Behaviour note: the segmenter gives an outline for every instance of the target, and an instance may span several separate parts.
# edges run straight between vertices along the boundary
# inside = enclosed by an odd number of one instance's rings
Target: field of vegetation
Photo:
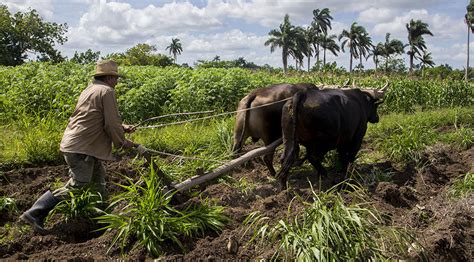
[[[324,164],[329,172],[328,178],[320,178],[308,163],[293,169],[288,191],[280,191],[276,180],[268,175],[263,162],[255,160],[204,186],[179,194],[164,194],[156,171],[144,165],[144,161],[133,151],[115,151],[118,160],[106,163],[109,197],[107,201],[89,191],[74,192],[70,201],[63,202],[55,208],[45,224],[52,232],[44,236],[37,235],[27,226],[18,223],[18,218],[45,190],[59,188],[67,179],[67,168],[59,151],[59,142],[78,96],[90,80],[95,67],[67,62],[56,64],[37,62],[14,67],[0,67],[0,259],[116,259],[137,260],[161,257],[191,260],[239,259],[252,260],[261,259],[318,261],[337,260],[341,261],[406,259],[419,260],[472,260],[474,159],[474,87],[463,81],[368,74],[293,73],[289,75],[235,68],[209,68],[195,69],[175,67],[121,66],[122,77],[116,89],[119,108],[125,123],[142,125],[130,138],[146,147],[163,153],[153,159],[168,178],[177,182],[210,171],[233,158],[231,150],[234,114],[158,128],[146,127],[234,111],[239,100],[253,89],[277,83],[309,82],[315,84],[343,85],[348,79],[360,87],[380,88],[389,81],[390,88],[379,110],[381,122],[369,126],[362,148],[347,180],[338,165],[336,154],[328,154]],[[176,113],[209,111],[213,112],[196,116],[172,116],[144,122],[148,118]],[[279,147],[273,164],[279,170]],[[246,151],[258,147],[247,141]]]

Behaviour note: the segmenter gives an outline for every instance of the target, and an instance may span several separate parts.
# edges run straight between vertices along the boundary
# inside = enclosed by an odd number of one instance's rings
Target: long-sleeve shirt
[[[94,80],[80,95],[75,109],[64,132],[62,140],[60,144],[60,150],[63,152],[76,153],[90,155],[102,160],[113,160],[112,151],[112,143],[117,147],[121,147],[125,140],[124,132],[120,115],[118,111],[117,103],[114,89],[103,82]]]

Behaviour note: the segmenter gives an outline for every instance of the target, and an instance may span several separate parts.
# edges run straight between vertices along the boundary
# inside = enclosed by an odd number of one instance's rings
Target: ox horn
[[[388,89],[389,85],[389,81],[385,82],[387,83],[381,88],[383,89],[380,89],[380,93],[381,92],[385,93]]]
[[[343,87],[347,86],[350,82],[350,79],[346,79],[348,80],[344,82],[346,83],[343,84]]]

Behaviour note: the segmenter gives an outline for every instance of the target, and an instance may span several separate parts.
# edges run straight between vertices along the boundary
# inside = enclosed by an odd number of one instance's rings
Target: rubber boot
[[[47,191],[34,203],[32,207],[22,214],[20,217],[21,220],[31,225],[34,230],[38,233],[42,234],[46,234],[48,231],[43,228],[44,220],[51,210],[57,205],[59,201],[51,192],[52,191]]]

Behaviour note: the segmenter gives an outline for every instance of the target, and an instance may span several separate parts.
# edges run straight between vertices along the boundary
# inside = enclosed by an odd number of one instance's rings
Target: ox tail
[[[281,171],[277,175],[283,188],[286,188],[286,184],[289,171],[293,165],[299,154],[299,145],[297,139],[297,130],[298,116],[300,105],[306,96],[305,92],[299,92],[294,95],[292,100],[288,101],[283,108],[282,115],[282,130],[284,147],[284,154],[283,154]]]
[[[232,149],[234,153],[238,153],[241,151],[244,141],[246,137],[246,129],[248,125],[248,115],[250,110],[251,104],[254,100],[256,98],[256,94],[251,94],[246,98],[245,105],[243,108],[237,108],[240,110],[246,110],[243,112],[238,112],[237,115],[234,132],[234,140],[233,149]]]

